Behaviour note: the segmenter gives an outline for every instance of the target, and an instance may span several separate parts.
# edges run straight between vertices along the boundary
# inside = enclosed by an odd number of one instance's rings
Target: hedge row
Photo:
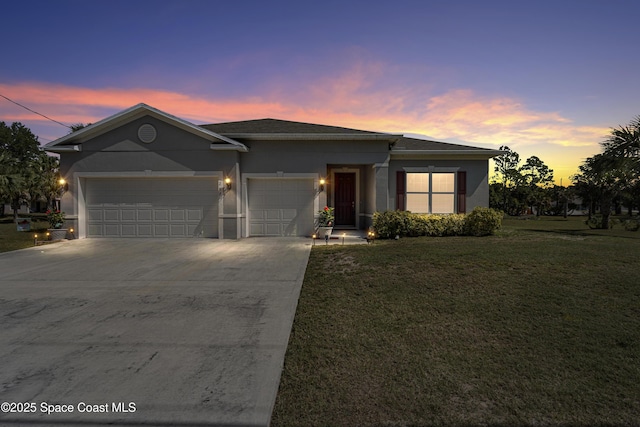
[[[478,207],[468,214],[416,214],[405,211],[390,211],[374,213],[373,222],[373,227],[379,238],[395,238],[395,236],[405,237],[430,236],[460,236],[464,235],[479,236],[491,235],[501,227],[503,213],[489,208]]]

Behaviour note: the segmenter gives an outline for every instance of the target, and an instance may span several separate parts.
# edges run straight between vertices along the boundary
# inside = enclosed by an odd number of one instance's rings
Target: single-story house
[[[501,152],[496,150],[409,138],[400,135],[273,119],[263,119],[204,125],[197,125],[144,104],[139,104],[47,144],[45,150],[60,154],[60,172],[66,183],[60,206],[67,215],[66,226],[75,228],[75,235],[80,238],[117,237],[201,237],[233,239],[256,236],[312,236],[319,210],[326,206],[335,207],[335,228],[365,229],[371,225],[374,212],[398,209],[430,213],[458,213],[489,204],[488,160]]]

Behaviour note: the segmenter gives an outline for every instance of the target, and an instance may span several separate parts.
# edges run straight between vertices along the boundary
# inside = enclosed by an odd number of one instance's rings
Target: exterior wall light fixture
[[[371,243],[373,243],[375,240],[375,233],[373,230],[369,230],[367,235],[367,239],[366,239],[368,244]]]
[[[230,190],[231,190],[232,184],[231,178],[227,176],[224,181],[226,186],[227,191]]]
[[[326,185],[326,180],[323,178],[322,177],[319,181],[319,190],[320,192],[324,191],[325,183]]]

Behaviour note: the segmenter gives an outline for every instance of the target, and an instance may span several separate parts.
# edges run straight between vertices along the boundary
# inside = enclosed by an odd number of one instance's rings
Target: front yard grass
[[[41,215],[22,215],[19,217],[30,217],[32,220],[30,232],[21,232],[17,231],[17,226],[14,221],[12,216],[0,217],[0,252],[6,252],[29,247],[34,246],[34,234],[38,233],[44,236],[48,227],[48,223],[45,216]]]
[[[595,425],[640,425],[640,233],[619,230],[589,230],[580,218],[544,218],[537,220],[505,220],[502,231],[491,237],[408,238],[397,241],[378,241],[368,246],[316,246],[312,251],[297,310],[272,421],[272,426],[322,426]]]

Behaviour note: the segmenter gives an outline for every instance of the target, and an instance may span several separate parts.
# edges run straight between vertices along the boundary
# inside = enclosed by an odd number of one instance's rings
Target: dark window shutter
[[[396,171],[396,210],[405,211],[406,186],[406,173],[403,171]]]
[[[458,188],[457,195],[457,213],[466,213],[466,171],[457,171],[457,184]]]

